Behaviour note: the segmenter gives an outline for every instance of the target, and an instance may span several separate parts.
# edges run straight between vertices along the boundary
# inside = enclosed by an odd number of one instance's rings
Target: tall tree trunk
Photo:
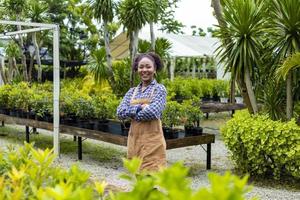
[[[3,83],[6,84],[7,82],[7,81],[4,70],[5,66],[5,62],[3,61],[5,61],[4,57],[0,57],[1,61],[0,62],[0,73]]]
[[[131,58],[132,63],[133,63],[135,56],[136,58],[138,43],[138,33],[139,31],[137,30],[132,33],[131,34],[131,39],[130,43],[131,47],[130,46],[131,54],[130,52]],[[134,71],[132,68],[130,76],[130,86],[133,87],[134,83]]]
[[[155,51],[155,40],[154,27],[152,26],[154,26],[153,22],[151,22],[149,23],[150,27],[150,31],[151,41],[151,46],[150,51],[156,52]]]
[[[242,98],[243,96],[243,101],[244,101],[247,108],[249,112],[250,113],[254,113],[250,100],[247,90],[245,82],[239,78],[237,78],[237,82],[240,90],[241,92]]]
[[[13,78],[13,70],[12,57],[9,57],[8,60],[8,83],[11,83]]]
[[[220,1],[221,0],[211,0],[211,7],[213,7],[215,16],[216,16],[218,23],[220,26],[224,26],[225,25],[222,17],[222,7]]]
[[[24,53],[23,54],[24,43],[23,38],[21,34],[19,34],[19,46],[22,53],[21,55],[21,59],[23,68],[23,77],[24,81],[28,81],[27,66],[26,61],[26,57]],[[21,29],[21,25],[17,25],[17,30],[20,31]],[[20,18],[17,14],[16,20],[19,21],[20,21]]]
[[[253,113],[255,114],[259,111],[258,110],[256,99],[254,92],[252,88],[252,83],[250,77],[250,72],[248,67],[246,67],[245,70],[245,80],[244,78],[247,90],[251,105],[253,109]]]
[[[31,82],[32,80],[32,73],[34,62],[34,55],[31,55],[30,58],[29,68],[28,73],[28,81]]]
[[[107,28],[107,23],[105,20],[103,25],[104,33],[104,38],[105,44],[106,56],[107,64],[109,76],[109,80],[112,85],[115,85],[114,72],[113,74],[112,63],[112,58],[110,49],[109,44],[110,44],[109,37],[110,39],[109,35],[108,26]]]
[[[170,60],[170,72],[169,70],[170,76],[170,80],[173,81],[174,79],[174,74],[176,62],[176,57],[171,57]]]
[[[37,78],[38,82],[41,82],[42,80],[42,69],[40,57],[40,53],[39,48],[36,37],[36,33],[35,31],[32,35],[32,39],[35,50],[35,56],[38,67],[38,74]]]
[[[12,64],[14,71],[16,75],[20,75],[17,65],[16,59],[14,56],[12,59]]]
[[[229,101],[230,103],[235,104],[235,82],[236,78],[232,77],[231,76],[230,83],[230,88]]]
[[[286,104],[286,114],[287,120],[290,120],[292,118],[293,110],[293,106],[292,89],[292,71],[289,71],[287,76],[286,85],[286,97],[287,95]]]

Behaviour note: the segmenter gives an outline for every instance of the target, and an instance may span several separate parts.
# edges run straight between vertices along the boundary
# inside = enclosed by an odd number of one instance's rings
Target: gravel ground
[[[216,172],[222,174],[228,170],[233,170],[234,167],[228,156],[228,152],[222,141],[218,130],[211,126],[209,121],[204,124],[205,132],[213,133],[216,134],[216,142],[212,146],[212,170],[206,170],[206,154],[201,146],[194,146],[169,150],[167,152],[167,160],[169,165],[179,160],[184,160],[185,165],[191,167],[191,173],[192,187],[196,188],[210,185],[206,176],[210,172]],[[110,184],[115,185],[124,189],[128,188],[128,183],[125,181],[119,178],[120,173],[125,171],[122,165],[121,159],[113,159],[106,162],[102,162],[95,160],[83,150],[83,160],[78,162],[76,152],[73,153],[63,154],[57,162],[57,164],[65,168],[67,168],[76,162],[81,168],[91,172],[91,179],[105,179]],[[259,199],[285,200],[300,200],[300,189],[284,189],[287,187],[274,187],[267,184],[269,186],[260,186],[263,184],[254,184],[252,191],[247,194],[247,198],[255,197],[259,197]],[[112,148],[120,152],[125,155],[126,151],[126,148],[120,146],[93,140],[88,140],[89,145],[100,145],[104,147]],[[12,143],[12,140],[7,140],[4,136],[0,136],[0,146],[5,146],[10,143]],[[48,131],[38,130],[42,134],[50,135],[46,132]],[[62,135],[62,137],[71,139],[73,138],[67,135]]]

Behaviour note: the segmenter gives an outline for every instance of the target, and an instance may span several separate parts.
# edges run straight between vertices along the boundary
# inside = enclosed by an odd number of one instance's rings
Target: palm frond
[[[278,68],[276,72],[277,78],[281,78],[281,77],[285,80],[289,72],[294,69],[300,67],[300,52],[299,52],[290,56],[283,62],[282,66]]]

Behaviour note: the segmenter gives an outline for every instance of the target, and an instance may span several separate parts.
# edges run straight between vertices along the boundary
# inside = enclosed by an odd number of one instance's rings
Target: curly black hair
[[[163,64],[161,59],[160,56],[152,52],[150,52],[146,53],[138,54],[135,58],[132,64],[132,67],[134,71],[137,71],[139,62],[143,59],[142,58],[146,57],[150,59],[153,63],[155,68],[156,68],[157,71],[161,70],[163,68]]]

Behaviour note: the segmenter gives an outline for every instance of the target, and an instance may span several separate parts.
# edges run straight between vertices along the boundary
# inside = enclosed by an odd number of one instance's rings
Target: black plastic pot
[[[5,108],[1,108],[0,110],[0,114],[9,115],[9,109]]]
[[[53,116],[49,114],[45,114],[43,118],[43,121],[50,122],[48,123],[53,123]]]
[[[185,129],[185,137],[193,136],[202,135],[203,131],[203,128],[201,127],[186,126],[184,127]]]
[[[204,102],[211,102],[212,100],[213,99],[209,97],[211,96],[205,96],[201,98],[201,101]]]
[[[29,112],[28,113],[28,118],[31,119],[35,119],[36,117],[36,116],[35,112],[31,111]]]
[[[105,132],[108,132],[109,128],[109,121],[107,120],[102,120],[104,119],[99,120],[95,119],[94,121],[93,119],[94,125],[94,129],[97,130]]]
[[[174,139],[178,138],[179,134],[179,131],[177,130],[175,130],[171,128],[167,127],[163,127],[163,132],[165,139]]]
[[[16,109],[12,109],[9,111],[9,115],[13,117],[17,117],[18,114]]]
[[[218,102],[220,102],[220,96],[215,95],[212,97],[213,101]]]

